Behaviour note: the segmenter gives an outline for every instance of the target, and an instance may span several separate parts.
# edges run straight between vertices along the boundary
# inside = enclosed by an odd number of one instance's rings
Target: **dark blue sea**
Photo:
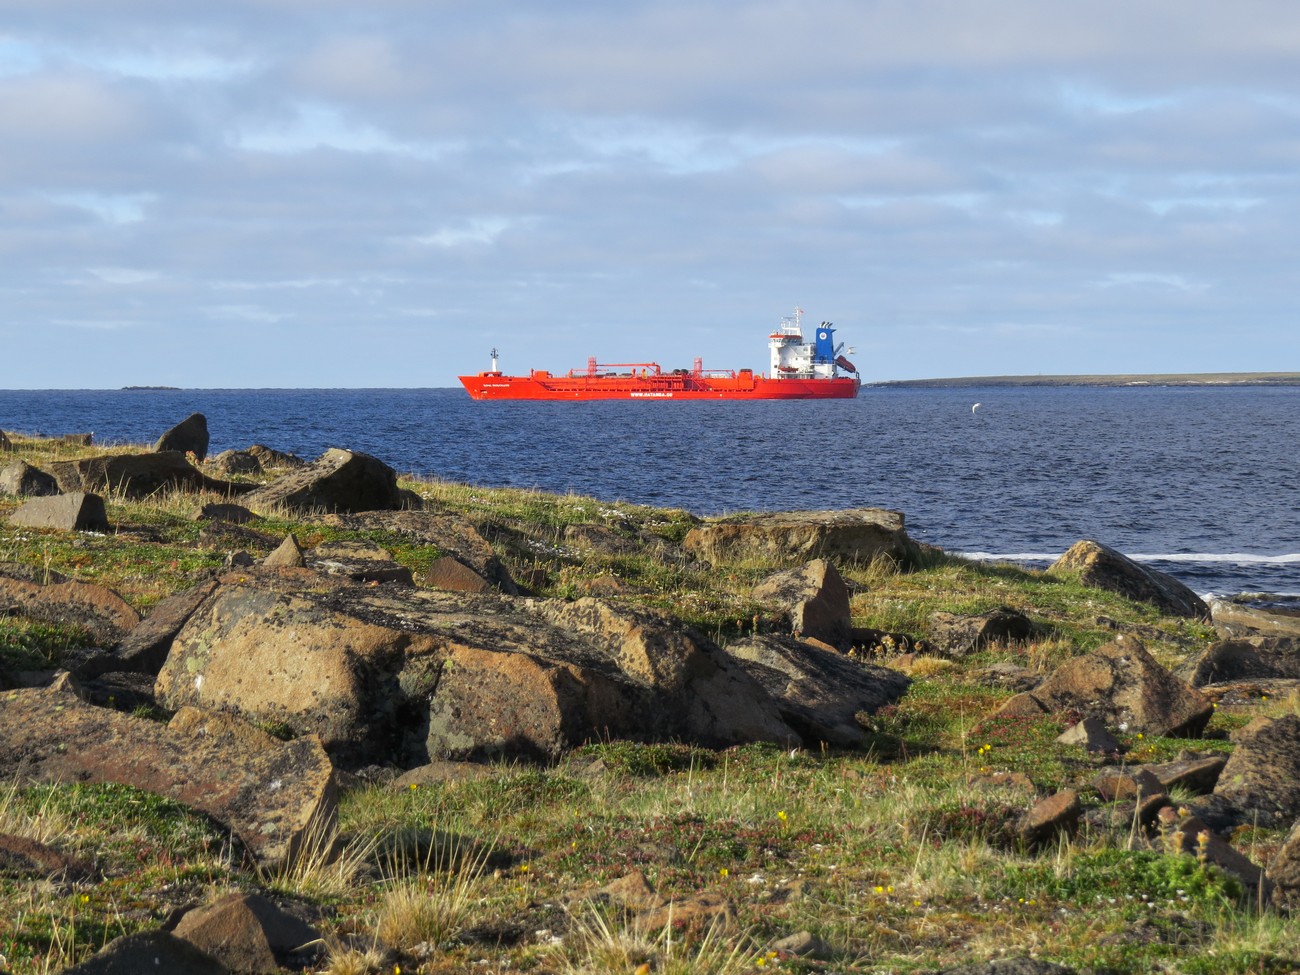
[[[195,410],[207,415],[212,452],[260,443],[310,459],[333,446],[369,452],[404,473],[486,485],[528,487],[688,509],[701,515],[750,510],[884,507],[904,511],[910,535],[948,550],[1042,567],[1080,538],[1097,539],[1180,579],[1202,594],[1269,593],[1300,596],[1300,387],[1010,387],[968,389],[865,388],[857,401],[720,403],[698,402],[495,403],[471,401],[460,389],[0,391],[0,428],[30,434],[93,432],[97,443],[148,443]]]

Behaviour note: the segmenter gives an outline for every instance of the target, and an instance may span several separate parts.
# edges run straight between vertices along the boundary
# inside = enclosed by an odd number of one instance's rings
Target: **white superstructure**
[[[834,328],[828,321],[819,324],[814,343],[804,343],[801,325],[802,309],[796,309],[793,315],[783,317],[778,327],[769,337],[771,377],[775,379],[830,379],[836,377],[838,368],[855,371],[840,355],[844,345],[835,348],[833,339]]]

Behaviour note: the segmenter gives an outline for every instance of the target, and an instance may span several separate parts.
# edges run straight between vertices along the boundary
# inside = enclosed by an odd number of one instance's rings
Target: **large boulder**
[[[9,464],[0,470],[0,494],[19,496],[42,497],[57,495],[59,491],[58,483],[52,476],[25,462],[20,461]]]
[[[1083,584],[1117,593],[1128,599],[1153,604],[1164,614],[1197,619],[1208,619],[1210,614],[1208,605],[1192,590],[1167,574],[1145,567],[1112,548],[1094,540],[1078,541],[1048,568],[1049,573],[1077,573]]]
[[[789,617],[794,635],[815,638],[833,646],[845,647],[849,644],[852,630],[849,591],[841,575],[832,563],[824,559],[815,559],[804,566],[781,571],[762,580],[754,589],[753,596],[756,601],[777,606]]]
[[[398,488],[396,471],[381,461],[367,454],[332,447],[312,464],[287,474],[247,495],[243,502],[253,511],[264,514],[280,509],[298,512],[351,512],[401,509],[407,498]]]
[[[285,743],[230,717],[183,708],[167,725],[82,703],[67,680],[46,689],[9,691],[0,694],[0,779],[48,782],[109,782],[133,786],[177,801],[208,814],[229,827],[259,862],[278,863],[308,836],[308,831],[333,818],[335,807],[333,769],[318,740],[309,736]]]
[[[708,521],[690,530],[684,539],[684,548],[694,557],[713,563],[752,559],[776,564],[793,565],[817,558],[862,564],[881,559],[900,565],[910,563],[918,548],[906,534],[903,513],[883,509],[865,508],[840,511],[780,512],[729,517]]]
[[[189,705],[235,711],[254,720],[284,723],[298,732],[316,732],[336,761],[348,767],[396,762],[410,768],[438,758],[480,758],[501,754],[550,759],[586,741],[608,736],[689,740],[710,746],[796,738],[762,688],[713,644],[662,614],[607,605],[598,601],[522,601],[496,596],[335,583],[322,591],[321,577],[302,569],[299,576],[244,573],[228,578],[179,633],[154,688],[166,707]]]
[[[859,716],[866,716],[902,697],[911,681],[900,672],[863,663],[851,657],[798,640],[772,636],[759,636],[729,644],[725,650],[776,700],[782,719],[798,731],[809,748],[824,743],[837,747],[860,747],[870,739]]]
[[[0,573],[0,614],[13,614],[48,623],[69,624],[83,629],[101,645],[114,643],[127,635],[140,621],[140,615],[116,593],[98,584],[73,581],[43,583]]]
[[[1065,662],[1034,690],[1014,696],[1002,706],[1000,714],[1053,714],[1072,713],[1099,718],[1109,726],[1127,732],[1151,735],[1192,736],[1199,734],[1213,713],[1213,705],[1206,697],[1169,673],[1152,658],[1140,641],[1122,635],[1113,642],[1087,654]]]
[[[74,491],[66,494],[32,498],[12,513],[8,519],[10,524],[21,527],[67,531],[92,531],[107,532],[110,528],[103,499],[98,494]]]
[[[174,451],[184,454],[191,453],[200,462],[206,458],[209,442],[209,434],[205,415],[196,412],[166,431],[152,447],[155,452]]]
[[[1288,714],[1274,720],[1261,722],[1251,733],[1240,740],[1218,778],[1214,794],[1227,800],[1244,813],[1243,821],[1257,821],[1265,826],[1286,825],[1300,818],[1300,715]]]
[[[50,474],[54,476],[63,492],[118,492],[129,499],[139,499],[169,491],[207,491],[223,494],[238,494],[249,487],[208,477],[191,464],[183,453],[176,451],[162,451],[157,453],[103,455],[79,460],[54,462],[48,465]]]

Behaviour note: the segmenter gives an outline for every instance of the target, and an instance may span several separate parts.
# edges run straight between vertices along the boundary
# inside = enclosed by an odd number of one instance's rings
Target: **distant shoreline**
[[[1006,386],[1083,386],[1106,387],[1168,386],[1193,387],[1257,386],[1300,386],[1300,372],[1261,372],[1256,373],[1148,374],[996,376],[883,381],[863,383],[868,387],[959,388]]]

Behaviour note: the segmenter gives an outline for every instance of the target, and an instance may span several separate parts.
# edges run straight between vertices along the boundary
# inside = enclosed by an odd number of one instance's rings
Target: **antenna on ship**
[[[497,349],[495,347],[490,351],[491,361],[491,372],[499,372],[498,363],[498,358],[499,354]]]

